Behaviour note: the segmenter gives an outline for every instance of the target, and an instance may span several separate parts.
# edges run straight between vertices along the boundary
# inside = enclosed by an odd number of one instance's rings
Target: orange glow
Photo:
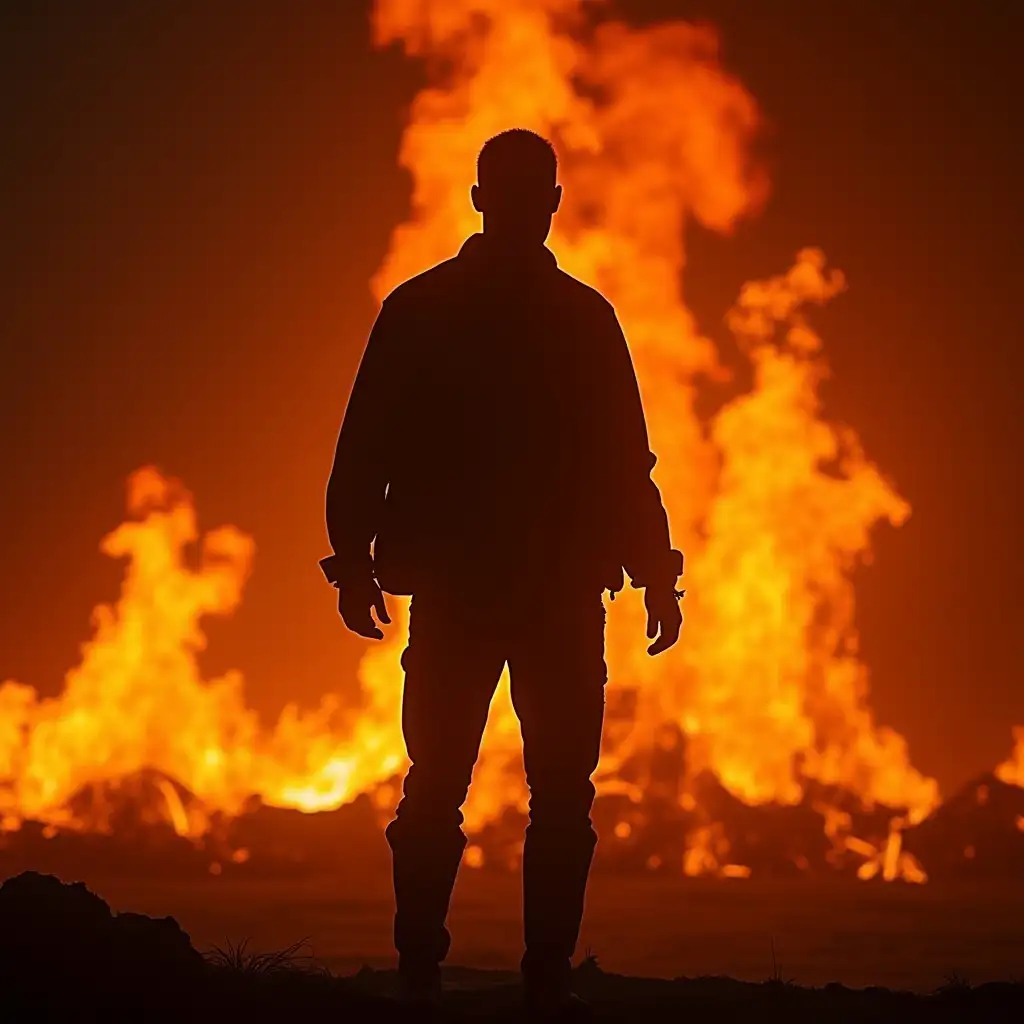
[[[1013,734],[1015,741],[1015,746],[1010,758],[997,767],[995,774],[1001,781],[1011,785],[1024,787],[1024,726],[1014,727]]]
[[[706,771],[747,804],[800,802],[811,781],[907,812],[882,841],[855,836],[850,813],[815,797],[833,853],[859,856],[859,877],[925,881],[920,865],[902,849],[901,827],[920,821],[938,802],[937,785],[912,767],[903,737],[873,721],[866,668],[858,658],[851,570],[870,555],[870,530],[878,523],[902,524],[910,508],[862,451],[854,432],[823,420],[816,389],[828,370],[805,311],[835,297],[846,284],[816,248],[804,249],[784,274],[745,284],[727,320],[745,367],[731,385],[714,344],[700,334],[683,300],[684,229],[693,222],[723,233],[762,205],[768,186],[747,156],[760,122],[756,102],[721,66],[713,30],[677,22],[636,30],[613,22],[588,30],[580,0],[378,0],[373,18],[376,44],[400,43],[412,57],[440,58],[447,76],[415,97],[399,157],[413,179],[412,216],[396,232],[372,288],[379,299],[402,280],[451,255],[479,223],[467,199],[478,149],[488,137],[510,126],[530,127],[556,140],[566,194],[550,243],[565,270],[599,287],[616,306],[634,354],[675,543],[687,553],[687,625],[678,647],[654,660],[646,656],[640,595],[627,591],[609,609],[609,691],[634,697],[632,718],[609,735],[597,777],[599,793],[626,795],[637,814],[613,829],[622,841],[634,834],[648,782],[625,774],[626,761],[663,743],[670,725],[686,738],[686,785],[674,796],[683,812],[700,812],[691,782]],[[177,483],[146,467],[129,480],[129,520],[102,541],[105,553],[129,561],[119,601],[96,609],[93,635],[59,697],[42,701],[31,687],[8,681],[0,689],[0,828],[11,831],[30,818],[67,828],[104,829],[103,817],[74,810],[71,798],[86,784],[114,783],[147,769],[157,774],[155,815],[184,836],[204,835],[215,812],[236,816],[254,794],[273,805],[311,811],[337,807],[368,790],[383,814],[396,804],[395,777],[406,767],[399,718],[407,603],[392,600],[393,624],[384,642],[369,647],[360,667],[361,705],[348,708],[328,694],[312,712],[288,705],[270,731],[245,704],[239,673],[203,681],[195,657],[205,644],[199,620],[236,608],[254,555],[253,541],[230,526],[204,535],[196,568],[185,555],[198,538],[192,499]],[[472,834],[510,807],[527,808],[518,728],[504,680],[494,703],[465,816]],[[690,875],[749,876],[750,866],[734,862],[722,823],[709,820],[692,830],[681,862],[665,865]],[[1024,731],[1018,729],[1015,756],[998,770],[1002,780],[1024,786]],[[710,387],[727,398],[710,418],[697,415],[696,397]],[[466,863],[483,866],[484,851],[472,843]],[[172,779],[197,798],[184,801]]]

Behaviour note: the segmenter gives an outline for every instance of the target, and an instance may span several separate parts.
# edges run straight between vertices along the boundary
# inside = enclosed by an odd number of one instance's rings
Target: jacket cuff
[[[672,548],[658,563],[645,567],[647,571],[642,571],[635,575],[629,571],[632,588],[637,589],[653,587],[674,587],[677,581],[684,574],[684,557],[682,552]]]
[[[369,553],[361,556],[349,556],[343,557],[337,554],[333,554],[320,560],[319,565],[326,579],[334,587],[344,587],[356,582],[364,582],[375,578],[373,560]]]

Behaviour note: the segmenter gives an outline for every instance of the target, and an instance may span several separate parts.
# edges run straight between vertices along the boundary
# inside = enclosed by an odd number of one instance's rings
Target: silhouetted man
[[[322,563],[327,578],[339,588],[339,611],[347,627],[363,637],[383,637],[370,612],[389,623],[382,592],[412,597],[401,719],[411,765],[395,818],[386,831],[393,858],[399,974],[408,993],[428,997],[440,992],[440,967],[451,942],[444,923],[465,840],[461,815],[492,697],[505,663],[510,669],[513,702],[521,723],[531,801],[523,858],[525,954],[521,962],[526,994],[537,1014],[568,1004],[570,971],[596,838],[590,820],[604,709],[604,590],[621,590],[624,568],[634,587],[644,587],[652,655],[676,643],[682,620],[675,589],[683,558],[671,548],[665,510],[650,474],[654,464],[630,353],[612,307],[598,292],[561,271],[544,243],[561,198],[552,146],[532,132],[514,128],[491,139],[480,152],[471,202],[483,216],[483,232],[469,237],[456,256],[399,286],[386,298],[371,333],[346,411],[327,493],[327,522],[334,555]]]

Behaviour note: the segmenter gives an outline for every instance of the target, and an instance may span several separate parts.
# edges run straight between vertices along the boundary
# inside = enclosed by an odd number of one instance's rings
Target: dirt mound
[[[73,995],[83,1005],[122,1003],[125,999],[166,1004],[177,1002],[177,994],[197,981],[206,968],[203,958],[191,945],[189,938],[173,918],[156,919],[135,913],[113,914],[106,903],[80,883],[66,884],[54,877],[30,871],[6,880],[0,888],[0,983],[7,999],[17,992],[26,1003],[47,1005],[59,991]]]

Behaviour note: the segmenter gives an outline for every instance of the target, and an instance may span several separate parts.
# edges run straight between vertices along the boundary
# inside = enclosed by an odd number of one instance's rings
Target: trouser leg
[[[403,732],[411,765],[403,785],[403,797],[386,834],[392,853],[395,900],[394,940],[401,970],[413,971],[434,970],[447,954],[451,939],[445,925],[450,899],[465,843],[460,809],[465,800],[492,697],[504,663],[504,656],[487,637],[468,629],[448,601],[416,595],[411,605],[409,645],[401,658],[405,672],[402,714]]]
[[[541,986],[567,984],[583,914],[585,892],[596,840],[590,817],[595,792],[591,777],[598,764],[603,720],[606,673],[604,658],[604,609],[599,595],[587,594],[554,601],[537,609],[535,619],[525,621],[509,655],[513,702],[522,725],[525,764],[530,795],[530,817],[523,855],[523,898],[525,953],[521,964],[525,980]]]

